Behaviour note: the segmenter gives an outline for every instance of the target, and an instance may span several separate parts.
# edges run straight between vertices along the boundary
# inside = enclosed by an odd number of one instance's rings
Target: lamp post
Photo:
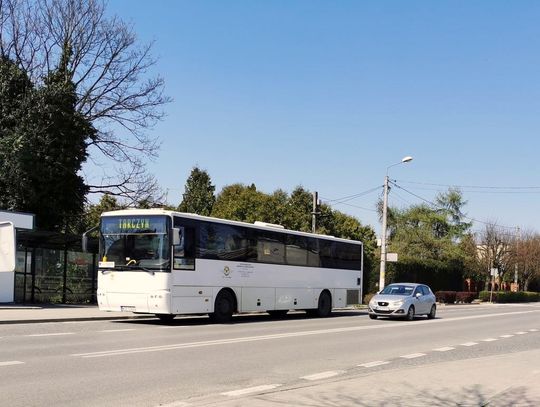
[[[379,290],[383,289],[385,285],[386,259],[387,254],[386,249],[387,222],[388,193],[388,185],[389,181],[388,174],[389,168],[404,163],[410,162],[413,158],[410,156],[406,156],[399,162],[391,165],[387,167],[386,174],[384,181],[383,207],[382,222],[381,245],[380,275],[379,286]]]

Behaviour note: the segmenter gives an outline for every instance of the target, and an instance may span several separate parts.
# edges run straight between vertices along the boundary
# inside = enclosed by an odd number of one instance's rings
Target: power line
[[[409,184],[425,185],[432,186],[462,188],[488,189],[514,190],[525,189],[531,189],[540,190],[540,186],[490,186],[468,185],[456,185],[431,183],[410,181],[402,180],[394,180],[395,182],[399,182]]]
[[[320,197],[323,199],[328,203],[334,203],[332,202],[339,203],[343,203],[355,199],[373,192],[378,190],[383,187],[381,186],[377,186],[375,187],[370,189],[363,192],[352,195],[351,195],[336,199],[329,199]]]
[[[392,185],[404,191],[429,204],[429,205],[439,209],[444,209],[443,207],[428,200],[402,187],[395,182],[394,181],[390,181]],[[479,220],[462,214],[462,217],[469,220],[483,224],[488,225],[492,225],[492,223]],[[495,225],[501,228],[514,229],[515,229],[515,226]]]
[[[347,203],[343,202],[335,202],[334,205],[341,204],[341,205],[345,205],[351,207],[377,213],[379,212],[377,210],[364,207]],[[329,201],[328,202],[325,198],[325,203],[328,203]]]

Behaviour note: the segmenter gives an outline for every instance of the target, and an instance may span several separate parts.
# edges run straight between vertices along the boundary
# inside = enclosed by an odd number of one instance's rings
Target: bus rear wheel
[[[216,298],[214,308],[214,312],[209,314],[211,320],[216,323],[226,323],[231,321],[235,308],[235,301],[234,297],[228,290],[223,290],[219,292]]]
[[[330,316],[332,309],[332,301],[330,293],[328,291],[324,291],[319,295],[318,306],[316,309],[310,309],[306,310],[307,314],[314,317],[324,318]]]

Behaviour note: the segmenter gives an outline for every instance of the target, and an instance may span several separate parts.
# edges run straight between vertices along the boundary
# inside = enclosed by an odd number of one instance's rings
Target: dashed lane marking
[[[484,342],[491,342],[499,340],[496,338],[487,338],[482,340]]]
[[[121,332],[133,331],[136,329],[112,329],[108,330],[103,330],[98,332],[100,332],[104,333]]]
[[[478,345],[478,343],[476,342],[467,342],[460,345],[463,346],[470,347],[473,346]]]
[[[306,376],[301,377],[301,379],[313,381],[318,380],[325,379],[337,376],[344,373],[344,371],[325,371],[327,372],[323,372]]]
[[[520,332],[515,332],[516,335],[523,335],[529,333],[525,331],[518,331]]]
[[[73,335],[76,333],[72,332],[62,332],[60,333],[54,333],[38,334],[34,334],[26,335],[29,337],[41,337],[54,336]]]
[[[506,334],[508,335],[500,335],[501,338],[509,338],[515,336],[511,334]]]
[[[434,351],[441,352],[446,352],[451,350],[455,350],[455,348],[453,347],[443,347],[441,348],[433,349]]]
[[[303,331],[256,336],[243,337],[187,343],[179,343],[167,345],[143,347],[134,348],[114,349],[103,351],[76,354],[72,354],[73,357],[92,358],[107,357],[148,352],[155,352],[211,346],[227,345],[232,344],[237,345],[240,343],[302,337],[308,336],[355,332],[367,330],[373,330],[384,329],[390,327],[395,328],[417,326],[421,325],[425,323],[432,324],[453,322],[463,320],[470,320],[482,318],[492,318],[500,316],[505,316],[526,314],[540,311],[540,309],[532,311],[509,312],[453,318],[437,319],[433,320],[419,321],[412,325],[407,322],[397,323],[393,324],[361,326]]]
[[[401,358],[408,359],[412,359],[422,357],[427,355],[423,353],[414,353],[412,354],[411,354],[400,356]]]
[[[534,329],[529,329],[530,332],[538,332],[538,329],[532,328]]]
[[[233,397],[255,393],[259,393],[267,391],[272,390],[282,385],[280,384],[270,384],[268,385],[264,385],[253,387],[236,390],[222,393],[220,394],[223,395]]]
[[[7,366],[23,364],[26,362],[16,361],[3,361],[5,362],[0,362],[0,366]]]
[[[372,361],[374,362],[370,362],[358,365],[360,367],[364,367],[369,368],[384,365],[391,363],[387,361]]]
[[[190,406],[190,404],[185,402],[180,401],[177,401],[173,402],[164,404],[160,404],[157,406],[155,407],[186,407]]]

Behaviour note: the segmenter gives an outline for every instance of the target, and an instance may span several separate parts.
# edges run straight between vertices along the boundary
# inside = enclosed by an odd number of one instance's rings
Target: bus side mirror
[[[81,242],[82,250],[84,253],[88,253],[88,234],[98,229],[99,227],[100,226],[96,226],[92,228],[83,233]]]
[[[180,245],[181,241],[181,229],[179,228],[174,228],[172,229],[173,237],[173,246],[175,246]]]

